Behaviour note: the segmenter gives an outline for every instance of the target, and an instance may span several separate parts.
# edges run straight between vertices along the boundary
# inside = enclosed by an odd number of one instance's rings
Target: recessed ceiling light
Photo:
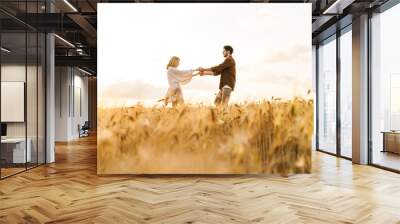
[[[70,42],[60,36],[56,34],[53,35],[65,43],[73,48],[75,48],[75,45],[74,45]]]
[[[12,51],[4,47],[1,47],[1,49],[0,47],[1,51],[3,51],[7,53],[10,53]]]
[[[341,14],[343,13],[343,9],[347,7],[355,1],[356,0],[337,0],[327,8],[322,14]]]
[[[64,0],[64,1],[73,11],[78,12],[78,11],[68,0]]]
[[[78,67],[78,71],[79,70],[84,73],[90,76],[91,76],[93,75],[89,72]]]

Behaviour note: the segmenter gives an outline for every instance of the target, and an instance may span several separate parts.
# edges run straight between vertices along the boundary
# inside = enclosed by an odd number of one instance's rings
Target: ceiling
[[[181,1],[155,0],[155,1],[143,0],[47,0],[47,8],[45,0],[24,1],[20,0],[1,0],[0,5],[0,20],[3,32],[19,32],[27,27],[40,32],[54,32],[59,36],[56,38],[56,65],[63,65],[78,66],[88,70],[95,74],[96,72],[97,42],[97,3],[114,3],[160,2],[164,3],[173,2],[228,2],[227,1],[204,0],[200,1]],[[378,7],[389,0],[258,0],[246,1],[234,0],[229,2],[275,3],[312,3],[312,32],[314,44],[335,32],[337,21],[341,20],[341,26],[346,26],[346,18],[351,24],[351,17],[366,11]],[[19,42],[19,37],[14,39]]]

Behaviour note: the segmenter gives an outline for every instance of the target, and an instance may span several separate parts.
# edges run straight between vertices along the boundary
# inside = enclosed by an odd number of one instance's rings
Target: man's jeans
[[[232,90],[232,88],[226,85],[221,89],[220,89],[219,93],[218,93],[214,103],[216,104],[214,105],[227,105],[229,101]]]

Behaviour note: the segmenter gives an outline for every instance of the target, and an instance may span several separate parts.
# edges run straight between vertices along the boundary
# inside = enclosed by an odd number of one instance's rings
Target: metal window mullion
[[[36,65],[36,166],[40,165],[39,164],[39,83],[38,85],[39,79],[38,80],[39,75],[39,69],[38,71],[39,65],[39,34],[40,33],[36,32],[36,60],[37,58]],[[36,3],[36,12],[39,13],[39,1],[37,0]]]
[[[341,109],[340,105],[341,101],[341,87],[340,89],[341,81],[341,69],[340,48],[340,38],[341,34],[340,30],[337,30],[336,35],[336,152],[337,156],[341,157]]]
[[[372,86],[372,65],[371,61],[372,53],[372,31],[371,27],[372,13],[371,11],[368,12],[367,29],[367,45],[368,49],[367,58],[367,67],[368,65],[367,74],[367,106],[367,117],[368,121],[367,128],[367,136],[368,145],[367,147],[368,149],[367,164],[373,164],[373,159],[372,138]]]
[[[62,78],[64,75],[63,71],[62,69],[58,76],[59,92],[59,113],[61,119],[62,116]]]
[[[316,150],[320,149],[319,148],[319,45],[316,45],[316,101],[315,99],[316,107],[316,128]]]
[[[24,97],[25,95],[24,105],[25,109],[24,107],[25,133],[25,170],[27,170],[27,150],[28,146],[27,137],[28,128],[27,127],[28,123],[27,114],[27,88],[28,88],[27,84],[28,78],[27,79],[28,67],[28,27],[26,23],[25,28],[25,85],[24,92],[25,90]],[[27,0],[25,2],[25,21],[27,21]]]
[[[48,145],[47,140],[47,124],[48,126],[47,117],[47,80],[48,76],[47,59],[47,46],[48,40],[47,42],[48,34],[46,31],[44,34],[44,123],[44,137],[43,135],[44,141],[44,149],[45,147],[44,154],[44,163],[47,163],[47,150],[48,152],[47,145]],[[47,2],[46,4],[45,10],[47,14]],[[43,78],[43,73],[42,76]]]
[[[48,115],[47,113],[48,101],[47,103],[48,95],[47,97],[48,89],[47,91],[48,83],[47,84],[48,76],[48,60],[47,55],[48,47],[47,45],[49,41],[48,42],[48,37],[49,33],[47,31],[45,32],[44,33],[44,91],[44,123],[45,121],[44,128],[44,149],[45,147],[44,156],[44,164],[48,163],[47,162],[47,152],[49,151],[47,147],[49,145],[47,137],[48,133],[48,123],[47,119]],[[48,7],[49,5],[48,0],[45,0],[45,13],[48,13]]]
[[[68,69],[70,67],[67,67],[68,74],[67,83],[68,81],[68,118],[71,117],[71,73],[70,69]]]
[[[71,67],[71,102],[70,109],[71,107],[72,120],[75,116],[74,105],[75,98],[74,100],[74,90],[75,86],[74,79],[75,74],[74,73],[74,67]]]

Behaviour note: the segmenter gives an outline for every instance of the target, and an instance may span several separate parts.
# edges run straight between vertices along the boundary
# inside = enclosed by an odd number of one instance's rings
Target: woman
[[[184,102],[181,86],[190,82],[194,74],[193,75],[194,72],[199,70],[200,69],[180,70],[176,68],[179,66],[180,61],[179,57],[173,56],[169,61],[168,65],[167,66],[167,74],[169,86],[167,93],[164,100],[165,105],[167,106],[170,101],[174,107],[180,104],[183,104]]]

